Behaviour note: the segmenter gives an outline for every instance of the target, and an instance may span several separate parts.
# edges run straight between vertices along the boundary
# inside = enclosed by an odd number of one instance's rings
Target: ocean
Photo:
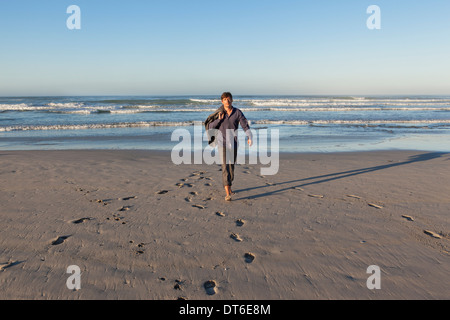
[[[450,152],[450,97],[446,96],[235,96],[233,105],[242,110],[255,133],[264,129],[270,132],[276,129],[279,133],[279,152],[331,152],[393,150],[412,150]],[[74,149],[126,149],[171,150],[180,142],[170,139],[175,129],[183,128],[194,134],[194,125],[201,123],[221,105],[219,96],[67,96],[63,97],[0,97],[0,150],[51,150]]]

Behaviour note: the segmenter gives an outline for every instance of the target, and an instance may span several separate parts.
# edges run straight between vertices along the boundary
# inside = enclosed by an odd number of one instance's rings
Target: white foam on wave
[[[291,107],[287,108],[279,107],[237,107],[244,112],[270,111],[287,112],[349,112],[386,111],[403,111],[407,112],[414,111],[450,111],[450,107],[435,108],[429,107],[412,107],[414,108],[404,107],[387,108],[381,107],[321,107],[299,108]],[[118,109],[94,107],[76,110],[52,110],[48,112],[72,114],[92,114],[105,112],[113,114],[132,114],[150,112],[215,112],[218,108],[164,108],[156,106],[152,106],[151,108],[146,107],[132,108]]]
[[[18,126],[14,126],[0,127],[0,132],[23,131],[46,130],[76,130],[99,129],[126,128],[147,127],[170,126],[191,126],[197,123],[202,123],[200,122],[189,121],[179,122],[171,122],[150,121],[146,122],[120,123],[98,124],[88,124],[74,125],[70,124],[64,125],[54,125]]]
[[[49,103],[46,105],[52,108],[61,108],[66,109],[79,108],[84,106],[84,104],[82,103],[68,102],[70,103]]]
[[[48,107],[42,106],[33,106],[23,103],[21,104],[0,104],[0,111],[26,111],[43,110],[48,109]]]
[[[151,121],[141,121],[143,122],[120,123],[96,124],[88,124],[74,125],[70,124],[64,125],[44,125],[12,126],[0,127],[0,132],[24,131],[47,130],[78,130],[101,129],[126,128],[151,127],[178,127],[198,125],[202,125],[202,121],[181,121],[177,122]],[[310,121],[300,120],[255,120],[249,122],[252,126],[256,124],[261,125],[298,125],[302,126],[319,125],[344,125],[367,126],[399,125],[420,126],[426,126],[434,124],[447,126],[450,125],[450,120],[314,120]]]
[[[431,99],[427,100],[413,100],[405,99],[401,100],[397,99],[364,100],[333,100],[327,99],[315,100],[306,99],[294,100],[277,99],[273,100],[243,100],[239,102],[258,107],[258,106],[279,107],[296,107],[319,106],[358,106],[363,107],[365,106],[370,107],[375,105],[382,106],[450,106],[450,100]]]
[[[356,99],[312,98],[304,98],[292,99],[288,98],[272,99],[259,99],[236,99],[234,105],[244,111],[284,111],[291,112],[295,111],[308,112],[312,112],[375,111],[450,111],[450,99],[372,99],[360,98]],[[220,103],[218,100],[208,99],[189,99],[190,101],[200,103],[197,105],[190,104],[186,105],[181,104],[172,106],[158,105],[105,105],[91,104],[79,102],[51,102],[44,105],[34,105],[25,103],[15,104],[0,104],[0,111],[30,111],[49,112],[73,114],[92,114],[104,112],[108,112],[116,114],[130,114],[144,112],[214,112],[218,107]]]
[[[313,120],[309,121],[301,120],[256,120],[251,122],[254,124],[277,125],[370,125],[399,124],[418,125],[441,124],[450,124],[450,120]]]

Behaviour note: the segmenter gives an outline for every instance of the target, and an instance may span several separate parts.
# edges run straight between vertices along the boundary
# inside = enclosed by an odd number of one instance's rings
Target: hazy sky
[[[254,94],[435,94],[450,95],[450,0],[425,1],[396,0],[382,1],[347,0],[343,1],[257,0],[222,1],[212,0],[108,0],[39,0],[0,0],[0,96],[27,95],[158,95],[215,94],[231,90],[235,95]],[[77,5],[81,11],[81,30],[69,30],[65,22],[71,15],[66,12],[69,5]],[[365,12],[370,5],[378,5],[381,10],[381,29],[370,30],[365,23],[371,15]]]

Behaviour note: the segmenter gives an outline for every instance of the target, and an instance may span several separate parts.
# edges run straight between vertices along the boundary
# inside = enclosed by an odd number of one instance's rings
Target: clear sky
[[[337,94],[348,95],[381,94],[433,94],[450,95],[450,0],[413,1],[407,0],[319,0],[315,1],[287,0],[108,0],[0,0],[0,96],[29,95],[182,95],[215,94],[231,90],[235,95],[254,94]],[[381,10],[381,30],[368,30],[366,22],[371,15],[365,12],[370,5],[378,5]],[[81,30],[68,30],[66,20],[72,15],[65,12],[71,4],[81,8]]]

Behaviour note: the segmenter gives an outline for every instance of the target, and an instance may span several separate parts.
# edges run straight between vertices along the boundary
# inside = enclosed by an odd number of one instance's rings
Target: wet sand
[[[0,214],[2,225],[0,236],[0,299],[156,299],[173,300],[181,298],[189,300],[246,299],[449,299],[450,259],[449,255],[450,169],[450,154],[412,151],[396,151],[314,154],[281,154],[278,174],[261,176],[261,165],[249,164],[237,165],[233,201],[225,202],[219,165],[173,165],[169,152],[85,150],[80,151],[0,151]],[[373,265],[380,267],[381,289],[369,289],[367,268]],[[66,284],[70,275],[66,269],[72,265],[79,266],[81,289],[69,289]]]

